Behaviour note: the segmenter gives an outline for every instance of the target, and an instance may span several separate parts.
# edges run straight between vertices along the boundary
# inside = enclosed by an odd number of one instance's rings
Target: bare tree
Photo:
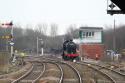
[[[57,36],[58,28],[57,24],[51,24],[50,35],[53,37]]]
[[[79,34],[79,30],[77,29],[75,24],[71,24],[73,25],[70,25],[66,32],[66,33],[65,37],[68,38],[78,38]]]
[[[38,32],[39,32],[43,35],[47,35],[47,28],[48,28],[47,24],[43,23],[45,24],[38,24],[37,27]]]
[[[120,50],[125,48],[125,43],[124,45],[125,39],[125,35],[124,37],[125,33],[124,34],[125,30],[125,26],[123,25],[119,26],[118,26],[115,31],[116,31],[115,34],[116,40],[115,38],[116,46],[116,50],[119,51],[120,51]],[[114,33],[113,29],[106,29],[104,32],[104,42],[107,50],[108,49],[113,49],[113,39]],[[110,28],[112,27],[108,27],[106,28]]]
[[[76,29],[76,25],[75,24],[71,24],[67,30],[68,35],[69,34],[73,34],[74,30]]]

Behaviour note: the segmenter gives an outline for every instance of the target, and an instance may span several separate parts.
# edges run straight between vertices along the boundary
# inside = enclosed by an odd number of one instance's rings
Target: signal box
[[[103,28],[99,27],[80,27],[79,33],[80,41],[80,48],[81,52],[80,50],[81,53],[79,54],[83,54],[80,56],[94,59],[96,59],[96,60],[101,58],[104,54],[104,50],[103,37]]]

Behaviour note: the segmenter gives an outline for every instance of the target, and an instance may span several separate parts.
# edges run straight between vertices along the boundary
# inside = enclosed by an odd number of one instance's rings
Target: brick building
[[[99,59],[104,55],[104,51],[103,36],[103,28],[99,27],[80,27],[79,33],[80,41],[80,46],[79,44],[80,48],[80,53],[81,57],[84,57],[94,59]]]

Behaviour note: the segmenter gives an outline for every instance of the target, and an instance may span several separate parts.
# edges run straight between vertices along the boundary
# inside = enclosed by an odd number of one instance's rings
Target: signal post
[[[13,24],[10,25],[12,25],[11,28],[11,36],[12,36],[10,44],[11,46],[11,58],[13,56],[14,52],[13,48],[14,50],[13,46],[14,48],[13,36]]]

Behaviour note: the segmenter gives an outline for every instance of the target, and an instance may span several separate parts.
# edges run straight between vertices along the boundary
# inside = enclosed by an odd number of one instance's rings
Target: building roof
[[[87,31],[102,31],[104,29],[101,27],[80,27],[80,30],[84,31],[82,30]]]
[[[80,27],[80,29],[101,29],[102,30],[104,28],[100,27]]]

